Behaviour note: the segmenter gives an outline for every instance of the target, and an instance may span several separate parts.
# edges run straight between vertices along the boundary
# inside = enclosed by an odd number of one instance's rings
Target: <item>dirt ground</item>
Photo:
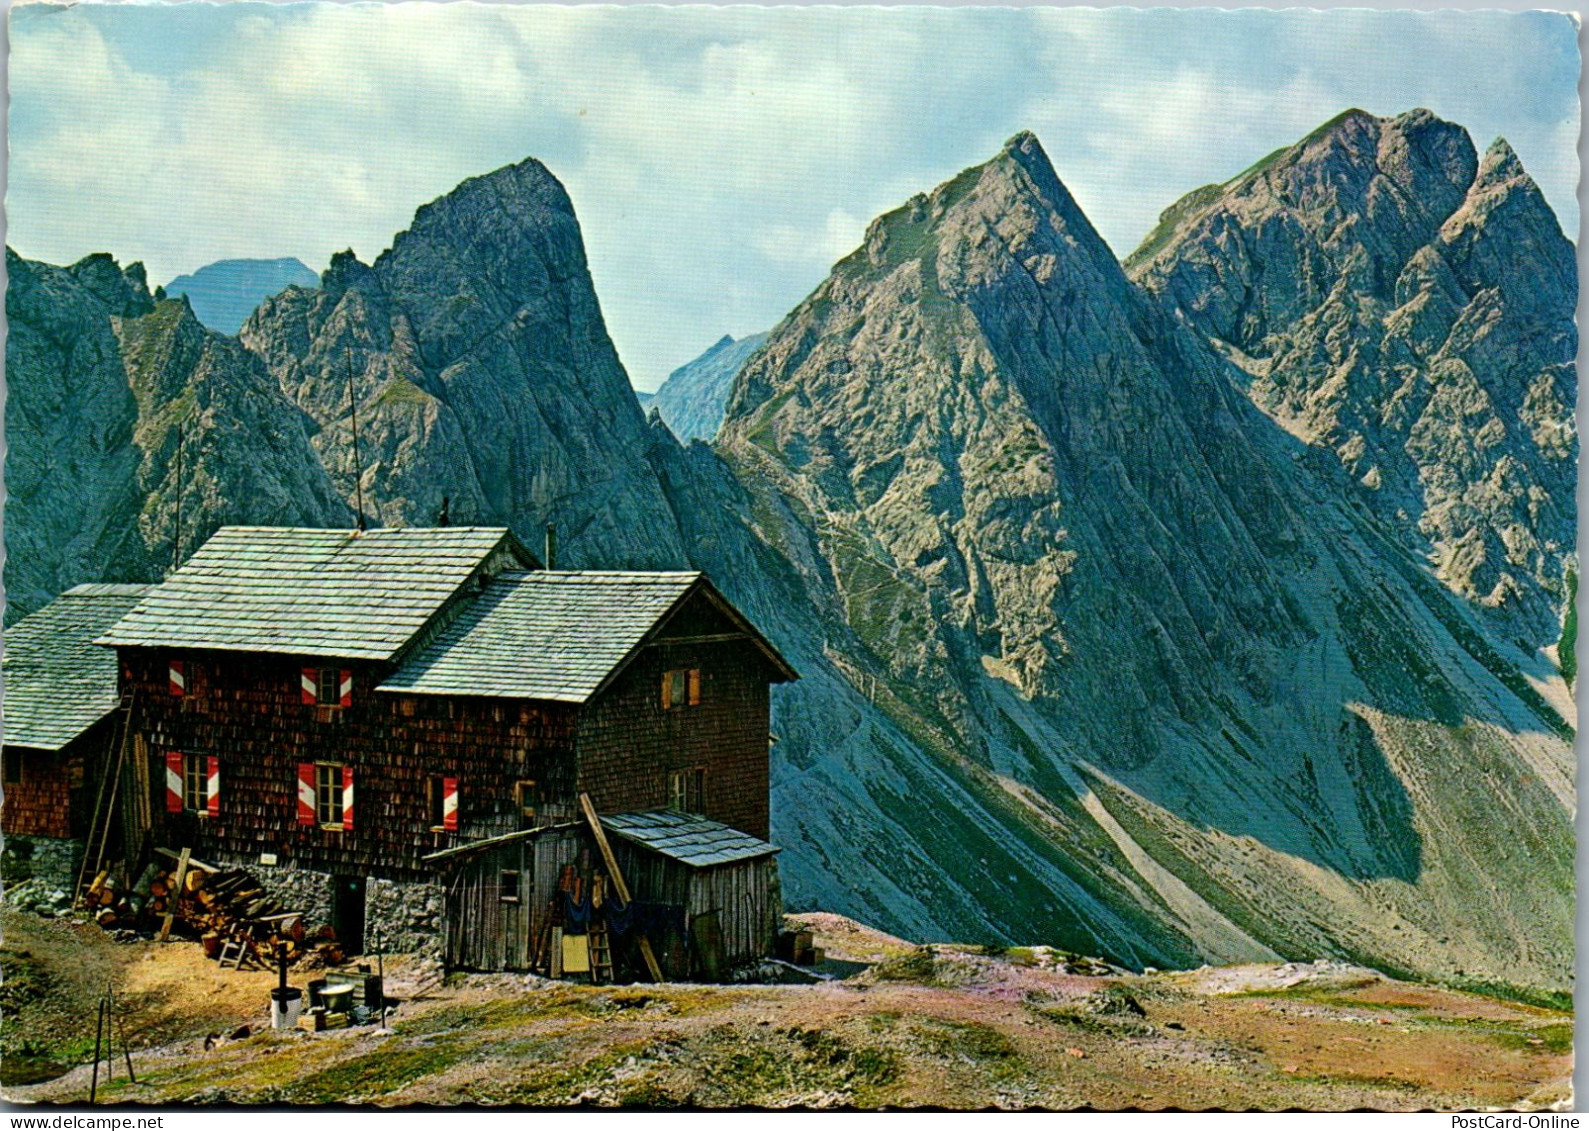
[[[81,954],[83,977],[47,1002],[0,1003],[7,1033],[18,1031],[59,1056],[105,977],[115,981],[137,1023],[134,1086],[121,1073],[100,1088],[102,1103],[310,1103],[679,1106],[1036,1108],[1561,1109],[1570,1103],[1572,1015],[1435,987],[1395,982],[1367,970],[1333,965],[1271,965],[1143,976],[1067,973],[1052,951],[915,946],[835,916],[805,916],[831,958],[868,965],[846,979],[810,985],[592,987],[553,983],[527,976],[456,976],[418,995],[426,971],[398,962],[388,968],[388,992],[402,1000],[385,1032],[373,1026],[316,1034],[263,1032],[270,973],[221,974],[192,944],[112,944],[91,928],[6,918],[5,971],[9,983],[18,951]],[[80,1067],[43,1083],[9,1082],[6,1097],[23,1102],[83,1102],[90,1072]],[[204,1051],[204,1036],[248,1022],[255,1034]]]

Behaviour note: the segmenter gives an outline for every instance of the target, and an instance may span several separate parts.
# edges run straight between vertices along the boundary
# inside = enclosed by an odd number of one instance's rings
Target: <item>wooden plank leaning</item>
[[[184,847],[181,851],[170,900],[158,937],[160,942],[166,942],[174,920],[176,905],[182,891],[189,864],[190,848]]]
[[[612,851],[593,805],[587,793],[581,793],[579,799],[582,811],[595,839],[618,896],[625,905],[632,903],[632,897]],[[659,983],[665,980],[648,938],[643,934],[639,934],[637,944],[652,980]]]

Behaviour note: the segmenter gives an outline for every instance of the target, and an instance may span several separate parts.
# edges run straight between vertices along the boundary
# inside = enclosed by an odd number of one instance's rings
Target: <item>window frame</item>
[[[664,711],[699,706],[702,702],[702,674],[700,668],[665,669],[662,675],[661,706]]]
[[[339,831],[344,829],[344,763],[315,762],[315,824],[322,829]],[[328,801],[335,820],[325,820]]]
[[[315,683],[315,706],[324,708],[341,706],[340,686],[342,669],[338,667],[326,667],[317,665]]]
[[[183,810],[203,816],[208,815],[208,755],[183,752]]]
[[[508,902],[517,903],[521,902],[521,874],[519,870],[511,870],[505,869],[499,871],[499,902]],[[509,876],[513,877],[510,895],[507,880]]]
[[[526,819],[532,822],[537,821],[540,808],[538,785],[537,781],[532,779],[519,779],[514,784],[514,803],[521,824]],[[532,823],[529,827],[535,827]]]
[[[706,792],[707,766],[697,765],[670,770],[668,782],[669,793],[668,808],[689,815],[704,816],[706,811]]]

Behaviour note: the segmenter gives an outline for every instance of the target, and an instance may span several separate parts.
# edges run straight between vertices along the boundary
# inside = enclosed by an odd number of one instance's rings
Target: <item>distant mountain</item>
[[[347,500],[354,500],[349,381],[351,370],[358,399],[365,508],[383,524],[429,525],[447,499],[452,523],[509,524],[528,542],[538,545],[546,522],[558,524],[563,564],[653,569],[685,560],[675,521],[644,455],[647,428],[604,322],[588,269],[580,226],[565,189],[544,165],[532,159],[463,182],[448,194],[419,208],[410,227],[370,266],[347,251],[335,255],[317,290],[293,287],[265,301],[240,330],[239,340],[263,360],[283,391],[315,421],[314,445]]]
[[[318,282],[316,274],[297,258],[237,259],[219,261],[173,279],[164,289],[169,298],[187,296],[195,314],[206,327],[224,334],[235,335],[249,314],[266,298],[292,285],[312,287]]]
[[[1567,593],[1565,575],[1576,548],[1576,255],[1549,206],[1504,139],[1480,157],[1466,131],[1421,109],[1387,120],[1354,109],[1224,184],[1201,188],[1173,205],[1126,264],[1132,275],[1238,365],[1248,397],[1287,431],[1334,456],[1359,485],[1355,496],[1395,528],[1453,592],[1508,614],[1533,648],[1555,639]]]
[[[6,620],[14,621],[80,581],[157,581],[177,556],[186,556],[223,523],[342,525],[352,520],[310,444],[308,418],[284,397],[260,360],[232,339],[206,329],[181,299],[154,300],[139,263],[122,270],[108,255],[93,255],[64,269],[23,259],[8,249],[6,376]],[[180,548],[176,520],[181,497]]]
[[[1570,985],[1573,873],[1571,709],[1560,680],[1534,653],[1543,632],[1514,644],[1514,623],[1443,587],[1401,546],[1406,520],[1376,513],[1333,451],[1308,448],[1247,399],[1248,376],[1204,341],[1191,317],[1132,283],[1056,175],[1034,136],[1021,134],[999,154],[872,222],[863,244],[778,326],[738,377],[715,446],[752,499],[739,511],[792,565],[806,596],[780,603],[819,620],[824,652],[849,677],[855,700],[816,707],[801,684],[782,699],[773,831],[787,850],[787,890],[799,904],[934,920],[965,932],[976,917],[1025,938],[1047,927],[1093,937],[1104,951],[1221,960],[1330,954],[1450,976]],[[1242,277],[1217,255],[1288,232],[1228,216],[1205,256],[1213,279]],[[1441,164],[1450,130],[1408,135],[1400,159],[1418,170]],[[1269,285],[1312,286],[1325,264],[1305,256],[1270,262]],[[1529,257],[1493,252],[1485,262],[1501,295],[1527,284]],[[1561,288],[1523,323],[1548,336],[1571,306]],[[1416,210],[1385,228],[1411,254],[1430,237]],[[1570,435],[1571,409],[1560,393],[1532,430]],[[1544,541],[1553,519],[1522,508],[1523,532]],[[724,493],[676,513],[734,513]],[[1237,310],[1265,310],[1257,270]],[[1505,399],[1496,412],[1514,430],[1522,407]],[[1361,205],[1369,216],[1395,198],[1377,190]],[[1489,175],[1448,195],[1486,196]]]
[[[343,524],[354,495],[349,399],[358,402],[365,508],[382,523],[430,524],[446,497],[453,522],[506,522],[528,538],[556,520],[569,566],[703,568],[803,674],[773,697],[773,830],[788,904],[847,913],[911,938],[1044,942],[1137,965],[1328,956],[1449,979],[1563,989],[1571,985],[1575,795],[1571,695],[1540,647],[1553,639],[1576,504],[1561,475],[1576,459],[1570,343],[1573,285],[1561,274],[1560,239],[1514,155],[1499,144],[1481,159],[1462,129],[1420,112],[1387,121],[1349,113],[1232,181],[1189,196],[1123,270],[1030,135],[872,222],[862,245],[737,363],[729,394],[713,444],[681,443],[662,415],[644,416],[605,329],[571,201],[551,172],[532,159],[471,180],[426,206],[373,265],[339,254],[316,289],[292,286],[261,304],[233,340],[203,329],[182,301],[153,301],[139,271],[98,256],[64,269],[12,259],[6,581],[28,606],[78,580],[157,577],[172,549],[175,420],[196,420],[182,477],[184,546],[216,520]]]
[[[648,400],[642,400],[642,408],[656,407],[669,427],[681,441],[700,439],[709,442],[718,431],[734,379],[743,365],[769,337],[764,331],[738,340],[726,335],[700,356],[675,370]]]

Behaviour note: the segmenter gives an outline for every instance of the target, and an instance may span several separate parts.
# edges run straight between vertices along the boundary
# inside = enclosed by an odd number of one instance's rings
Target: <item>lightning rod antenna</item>
[[[353,452],[355,467],[356,507],[357,507],[356,530],[361,532],[366,529],[362,490],[362,474],[360,458],[357,422],[356,399],[353,368],[351,358],[351,347],[346,351],[352,433]]]

